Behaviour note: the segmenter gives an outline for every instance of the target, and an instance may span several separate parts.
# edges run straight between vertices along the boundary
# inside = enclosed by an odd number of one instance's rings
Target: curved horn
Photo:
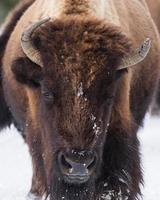
[[[44,19],[31,25],[31,26],[24,31],[21,37],[21,46],[23,50],[23,51],[28,58],[32,61],[38,65],[42,67],[43,66],[42,63],[41,58],[38,51],[34,48],[31,40],[31,37],[35,30],[39,27],[51,19],[49,18],[45,18],[47,19]]]
[[[148,54],[151,47],[151,39],[149,38],[147,38],[141,45],[139,48],[134,51],[128,56],[123,58],[121,65],[118,68],[118,70],[124,69],[137,64],[144,60],[147,55]]]

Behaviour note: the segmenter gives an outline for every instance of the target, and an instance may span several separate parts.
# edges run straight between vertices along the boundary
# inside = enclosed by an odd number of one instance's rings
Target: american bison
[[[158,82],[160,70],[160,40],[158,31],[152,19],[146,4],[143,0],[128,1],[124,0],[30,0],[22,2],[12,11],[5,24],[0,39],[0,53],[1,71],[0,104],[2,112],[0,114],[0,128],[14,123],[22,133],[29,147],[33,165],[33,174],[32,185],[29,197],[36,199],[40,199],[45,196],[52,200],[121,200],[137,200],[141,194],[140,185],[143,181],[140,162],[139,145],[137,134],[138,128],[142,125],[143,119],[151,101]]]

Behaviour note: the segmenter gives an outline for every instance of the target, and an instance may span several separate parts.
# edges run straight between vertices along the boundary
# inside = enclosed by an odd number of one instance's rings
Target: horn
[[[35,63],[40,66],[43,67],[43,66],[39,52],[33,47],[33,44],[31,39],[32,35],[36,29],[40,27],[42,25],[50,20],[50,18],[45,18],[47,19],[44,19],[31,25],[31,26],[24,31],[21,37],[21,46],[23,50],[23,51],[28,58]]]
[[[124,57],[121,64],[118,68],[118,70],[124,69],[137,64],[144,60],[147,55],[148,54],[151,47],[151,39],[149,38],[147,38],[141,45],[139,48],[132,52],[131,53],[129,56]]]

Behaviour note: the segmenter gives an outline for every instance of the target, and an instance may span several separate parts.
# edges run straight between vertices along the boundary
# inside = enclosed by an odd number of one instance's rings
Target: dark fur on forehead
[[[92,66],[95,71],[97,67],[101,68],[105,66],[109,66],[108,70],[114,70],[120,62],[122,58],[130,52],[132,46],[130,40],[123,34],[119,28],[101,21],[95,19],[91,20],[76,17],[68,18],[61,20],[56,20],[48,23],[37,29],[33,35],[33,43],[35,47],[39,50],[43,60],[44,66],[49,66],[60,67],[60,63],[63,63],[63,66],[72,66],[68,63],[77,63],[73,65],[76,70],[79,66],[80,70],[84,70],[84,66]],[[65,62],[66,65],[64,65],[64,60]]]
[[[112,78],[108,78],[104,72],[110,72],[115,71],[117,67],[120,63],[122,58],[130,52],[132,46],[130,40],[123,34],[121,32],[120,28],[114,26],[98,20],[88,20],[78,17],[69,17],[62,20],[57,20],[48,22],[36,30],[33,35],[33,45],[39,50],[43,63],[43,79],[42,83],[45,88],[54,90],[56,96],[57,102],[56,104],[60,114],[61,123],[57,125],[60,135],[71,144],[71,139],[76,148],[85,148],[90,145],[91,145],[95,135],[93,129],[93,123],[90,119],[90,114],[94,113],[98,115],[99,111],[98,108],[106,96],[111,96],[110,93],[114,92],[113,90],[114,86]],[[87,95],[88,102],[81,101],[77,96],[77,92],[82,81],[84,94]],[[106,87],[110,88],[112,84],[112,88],[109,94],[109,88],[107,91]]]

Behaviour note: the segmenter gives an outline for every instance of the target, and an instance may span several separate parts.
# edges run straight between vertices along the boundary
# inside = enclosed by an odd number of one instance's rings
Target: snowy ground
[[[7,130],[0,134],[0,200],[25,200],[26,195],[29,190],[31,182],[31,163],[30,158],[28,153],[28,149],[19,135],[13,127],[12,127],[11,131]],[[151,118],[147,115],[144,128],[139,131],[139,136],[141,141],[142,153],[143,164],[145,179],[145,187],[143,190],[144,197],[143,200],[156,200],[160,199],[160,172],[159,174],[160,166],[160,118]]]

